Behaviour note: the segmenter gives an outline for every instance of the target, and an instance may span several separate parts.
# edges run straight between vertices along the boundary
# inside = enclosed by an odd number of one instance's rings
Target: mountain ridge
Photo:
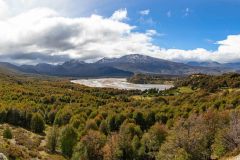
[[[78,60],[73,60],[67,61],[62,64],[54,65],[45,63],[41,63],[36,65],[24,65],[18,66],[8,63],[0,63],[4,66],[12,69],[27,73],[40,74],[54,76],[81,77],[128,77],[138,73],[150,74],[187,75],[196,73],[213,74],[223,74],[221,73],[240,71],[240,63],[228,64],[221,64],[217,62],[194,62],[184,63],[174,62],[166,60],[156,58],[145,55],[135,54],[130,55],[126,55],[118,58],[103,58],[96,62],[92,63],[88,63]],[[235,66],[236,67],[230,67]]]

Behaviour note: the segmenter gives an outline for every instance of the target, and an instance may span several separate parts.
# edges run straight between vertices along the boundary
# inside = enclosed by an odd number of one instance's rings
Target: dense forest
[[[167,75],[151,74],[136,74],[132,76],[127,79],[128,82],[138,84],[173,84],[175,81],[183,78],[187,76],[181,75]]]
[[[9,159],[29,159],[33,158],[44,159],[54,159],[54,157],[43,156],[42,151],[48,155],[59,155],[55,159],[89,160],[199,160],[218,159],[222,157],[234,156],[240,153],[240,143],[239,139],[240,131],[240,75],[232,73],[219,76],[200,75],[193,75],[176,81],[174,88],[164,91],[159,91],[155,89],[142,92],[111,89],[92,88],[70,83],[68,79],[12,74],[1,71],[0,80],[0,122],[3,127],[3,133],[0,139],[0,152],[4,153]],[[40,144],[40,140],[31,144],[27,143],[29,149],[20,148],[15,146],[10,139],[22,139],[21,144],[23,145],[30,141],[31,136],[21,137],[19,133],[25,133],[29,135],[35,133],[34,137],[46,139],[46,144],[42,146],[35,143]]]

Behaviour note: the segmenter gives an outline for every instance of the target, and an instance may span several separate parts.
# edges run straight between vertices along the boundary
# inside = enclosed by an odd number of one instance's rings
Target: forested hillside
[[[215,159],[239,154],[240,114],[239,110],[240,106],[240,90],[239,81],[240,75],[236,74],[227,74],[220,76],[195,75],[180,81],[176,82],[176,87],[170,90],[161,92],[151,90],[143,92],[137,91],[129,91],[110,89],[91,88],[70,83],[68,79],[62,79],[45,77],[33,77],[11,74],[1,71],[0,80],[0,122],[4,130],[3,134],[0,139],[0,152],[2,152],[11,159],[26,159],[30,158],[49,159],[70,159],[77,160],[81,159],[88,160],[131,160],[135,159],[144,160],[200,160]],[[33,143],[31,140],[35,136],[36,140],[46,139],[46,145],[35,141],[33,147],[26,149],[22,147],[15,146],[13,151],[11,145],[15,145],[14,140],[18,142],[20,129],[24,127],[25,139]],[[209,92],[208,88],[213,85],[215,86]],[[21,146],[28,145],[22,141]]]
[[[187,76],[175,75],[164,75],[152,74],[154,75],[150,74],[136,74],[132,76],[127,79],[129,81],[127,82],[138,84],[173,84],[175,81],[183,78]]]

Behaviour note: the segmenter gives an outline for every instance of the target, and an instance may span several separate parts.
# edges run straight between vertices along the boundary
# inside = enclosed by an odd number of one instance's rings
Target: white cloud
[[[171,49],[156,48],[154,52],[153,51],[153,56],[160,58],[177,61],[215,61],[223,63],[240,61],[240,34],[238,35],[232,35],[228,36],[225,40],[219,41],[217,43],[219,46],[217,50],[215,51],[209,51],[205,49],[201,48],[198,48],[193,50],[189,50]]]
[[[112,20],[121,21],[127,19],[127,10],[125,9],[122,9],[115,11],[111,17]]]
[[[149,15],[150,11],[148,8],[147,10],[143,10],[139,12],[140,14],[144,16],[145,15]]]
[[[8,8],[11,8],[11,12],[15,13],[19,13],[28,10],[41,7],[45,7],[55,9],[59,11],[59,12],[64,10],[68,8],[73,0],[39,0],[5,0],[8,5],[11,6]],[[81,7],[83,6],[78,6],[79,9],[83,8]]]
[[[220,46],[218,50],[219,52],[228,53],[226,52],[231,53],[237,52],[240,53],[240,35],[229,35],[226,40],[219,41],[216,43],[220,45]]]
[[[210,51],[200,48],[192,50],[169,49],[165,49],[153,44],[154,36],[160,35],[154,30],[148,30],[145,32],[140,33],[135,30],[136,27],[122,21],[127,18],[127,9],[116,10],[111,17],[103,17],[95,14],[88,17],[68,18],[64,17],[58,12],[52,9],[44,7],[46,8],[37,8],[29,10],[15,16],[9,17],[6,16],[2,19],[0,19],[0,57],[1,61],[6,60],[22,63],[51,62],[54,63],[60,62],[72,58],[78,58],[83,60],[96,59],[104,57],[117,57],[128,54],[143,54],[159,58],[177,61],[210,61],[228,62],[240,60],[240,35],[233,35],[229,36],[224,40],[216,42],[220,47],[215,51]]]
[[[0,0],[0,19],[4,18],[9,14],[8,11],[9,9],[7,4],[4,0]]]
[[[156,30],[147,30],[146,33],[146,35],[151,36],[153,36],[158,34]]]
[[[111,18],[104,18],[97,15],[93,15],[89,17],[75,18],[66,18],[59,15],[56,11],[46,8],[37,8],[29,11],[3,21],[0,21],[0,50],[1,54],[5,54],[6,56],[10,56],[10,54],[23,53],[30,53],[34,52],[43,53],[50,55],[68,55],[72,58],[81,58],[85,59],[99,57],[104,57],[105,55],[112,56],[119,56],[127,50],[127,53],[133,53],[138,51],[137,45],[138,46],[148,42],[150,38],[146,33],[134,33],[132,29],[136,28],[120,21],[124,16],[116,18],[116,11]]]

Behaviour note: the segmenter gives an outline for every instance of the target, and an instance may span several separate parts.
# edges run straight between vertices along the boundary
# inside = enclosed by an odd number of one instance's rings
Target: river
[[[91,87],[108,88],[122,89],[131,90],[140,90],[145,91],[143,90],[155,88],[161,90],[169,89],[169,88],[173,87],[172,85],[168,85],[154,84],[135,84],[127,82],[127,79],[125,78],[100,78],[96,79],[85,79],[73,80],[70,82],[83,85]]]

